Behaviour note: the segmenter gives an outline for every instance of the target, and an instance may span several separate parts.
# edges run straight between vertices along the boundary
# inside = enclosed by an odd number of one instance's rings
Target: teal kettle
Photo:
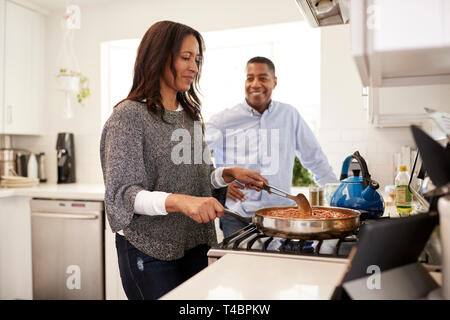
[[[372,180],[365,161],[357,150],[356,152],[345,159],[343,164],[340,178],[341,183],[333,195],[330,201],[330,206],[348,208],[358,210],[361,212],[361,219],[375,219],[383,215],[385,206],[383,198],[377,190],[379,187],[378,181]],[[354,176],[348,177],[348,172],[352,159],[356,160],[360,166],[361,176],[359,176],[359,170],[354,170]]]

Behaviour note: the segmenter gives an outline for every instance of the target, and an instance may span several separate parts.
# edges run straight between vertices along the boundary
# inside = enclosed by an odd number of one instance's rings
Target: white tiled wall
[[[99,183],[103,183],[100,161],[99,150],[99,135],[78,134],[74,133],[75,151],[76,175],[77,182],[84,183],[91,183],[95,184]],[[45,165],[48,183],[57,183],[56,141],[57,133],[53,135],[44,135],[39,137],[35,136],[13,136],[13,148],[22,148],[35,153],[44,152],[46,156],[46,161]]]
[[[394,172],[394,153],[399,151],[403,145],[415,146],[409,128],[375,128],[369,124],[363,102],[361,82],[350,53],[350,34],[349,29],[346,25],[321,29],[321,121],[318,138],[325,153],[338,178],[340,174],[343,160],[355,151],[359,151],[367,163],[369,171],[373,179],[379,182],[382,187],[389,184],[393,184]]]
[[[319,131],[319,140],[326,155],[338,178],[340,174],[343,161],[349,155],[358,150],[367,163],[369,171],[373,179],[379,182],[382,187],[386,185],[393,184],[394,166],[394,153],[399,152],[402,145],[415,145],[409,135],[409,129],[405,128],[391,128],[379,129],[375,128],[363,129],[346,129],[325,129]],[[379,132],[386,129],[386,133]]]

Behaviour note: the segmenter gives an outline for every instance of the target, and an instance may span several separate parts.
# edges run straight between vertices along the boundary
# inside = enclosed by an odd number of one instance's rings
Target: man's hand
[[[234,201],[243,201],[245,200],[245,196],[244,195],[239,189],[246,189],[245,187],[235,182],[233,182],[229,184],[228,187],[227,197]]]
[[[228,168],[224,169],[222,174],[223,178],[226,183],[230,183],[235,180],[243,184],[248,188],[253,189],[257,191],[261,191],[264,183],[268,185],[268,182],[259,172],[243,168],[235,167],[231,167],[233,168]]]
[[[215,198],[211,197],[198,197],[179,194],[170,194],[166,199],[166,212],[181,212],[191,218],[198,223],[205,223],[213,220],[218,217],[218,218],[222,217],[224,213],[224,209],[222,205]]]

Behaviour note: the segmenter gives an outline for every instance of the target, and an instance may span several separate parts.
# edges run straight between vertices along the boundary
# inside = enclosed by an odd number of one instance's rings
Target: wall
[[[46,19],[46,55],[45,68],[46,72],[45,95],[45,134],[40,137],[15,137],[14,146],[28,149],[34,152],[43,151],[47,156],[47,169],[49,182],[56,182],[56,132],[70,131],[75,133],[77,172],[77,181],[83,183],[102,183],[102,175],[99,158],[99,143],[101,130],[100,53],[100,42],[141,37],[152,23],[165,19],[177,21],[190,25],[202,32],[300,20],[301,16],[293,0],[241,0],[218,1],[204,0],[190,1],[186,0],[172,1],[142,0],[127,1],[113,0],[98,5],[81,6],[81,29],[77,33],[75,40],[75,48],[81,69],[90,79],[92,95],[86,102],[86,107],[76,107],[74,120],[66,120],[62,118],[62,108],[64,104],[64,95],[56,90],[55,76],[59,68],[57,59],[61,46],[62,36],[60,21],[63,11],[52,12]],[[393,155],[404,144],[414,145],[408,128],[374,128],[368,123],[361,94],[362,88],[355,66],[350,54],[350,38],[349,25],[321,28],[321,124],[318,138],[335,172],[339,176],[342,162],[346,156],[358,150],[366,160],[373,178],[379,181],[381,185],[392,184],[393,166]]]
[[[363,107],[362,87],[358,73],[350,53],[350,29],[348,25],[321,28],[321,127],[319,131],[319,140],[335,172],[340,174],[342,163],[346,156],[358,150],[365,159],[373,179],[379,182],[381,186],[393,184],[394,166],[394,153],[400,151],[402,145],[416,146],[408,127],[398,128],[376,128],[368,123],[366,111]],[[410,86],[396,89],[390,88],[386,90],[389,94],[383,104],[394,103],[396,108],[391,113],[411,110],[410,102],[416,90]],[[443,86],[422,86],[419,91],[424,94],[433,95],[436,101],[442,102],[432,107],[444,111],[450,112],[450,97],[447,92],[440,90]],[[430,122],[425,125],[426,131],[431,131],[435,128]]]
[[[296,21],[301,20],[301,15],[293,0],[248,0],[244,1],[236,0],[219,1],[203,0],[190,1],[186,0],[169,1],[149,0],[112,0],[107,2],[103,0],[100,5],[81,5],[81,28],[76,34],[74,44],[77,57],[81,70],[90,79],[91,96],[84,107],[76,107],[74,118],[69,120],[63,118],[64,94],[56,90],[55,76],[60,68],[57,62],[63,36],[60,21],[65,10],[52,11],[46,18],[45,105],[45,134],[39,137],[27,136],[15,136],[13,141],[16,148],[23,148],[36,152],[45,152],[47,159],[48,182],[56,182],[56,136],[58,132],[73,132],[75,136],[77,175],[77,181],[81,183],[103,183],[99,157],[99,144],[101,131],[100,52],[100,43],[106,41],[135,38],[141,38],[150,25],[159,20],[171,20],[187,24],[202,32],[232,28]],[[76,0],[70,3],[78,4]]]

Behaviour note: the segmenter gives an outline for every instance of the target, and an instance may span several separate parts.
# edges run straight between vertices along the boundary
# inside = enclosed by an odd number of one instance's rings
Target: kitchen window
[[[202,33],[205,41],[206,50],[204,54],[204,63],[200,83],[201,99],[203,107],[202,114],[206,122],[215,113],[232,106],[244,100],[245,63],[254,56],[265,56],[274,62],[279,83],[273,93],[273,99],[294,105],[317,135],[320,117],[320,31],[309,27],[304,21],[288,23],[267,25]],[[140,39],[128,39],[101,43],[102,87],[102,125],[110,116],[113,106],[126,97],[131,87],[134,62]]]

